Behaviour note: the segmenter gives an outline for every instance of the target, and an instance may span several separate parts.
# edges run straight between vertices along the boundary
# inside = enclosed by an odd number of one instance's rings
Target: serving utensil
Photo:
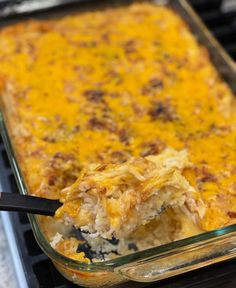
[[[38,197],[26,195],[18,194],[14,193],[0,192],[0,211],[13,211],[29,213],[41,215],[51,216],[55,216],[54,215],[56,211],[62,204],[59,200],[54,200]]]

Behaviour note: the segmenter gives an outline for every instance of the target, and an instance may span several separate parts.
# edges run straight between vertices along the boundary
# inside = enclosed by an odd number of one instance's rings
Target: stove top
[[[68,288],[77,287],[63,278],[57,271],[46,255],[41,251],[34,238],[27,216],[19,213],[10,213],[5,218],[5,224],[9,225],[10,220],[13,230],[9,229],[8,232],[11,238],[11,232],[15,235],[17,246],[13,249],[18,262],[17,263],[19,277],[20,287],[25,288],[34,288],[38,287],[45,288]],[[236,0],[226,0],[224,3],[220,0],[189,0],[202,19],[215,36],[231,56],[236,60]],[[158,288],[175,288],[179,287],[184,288],[190,287],[195,288],[199,288],[236,287],[236,277],[235,273],[236,259],[227,261],[223,263],[213,265],[164,280],[145,286],[148,288],[160,287]],[[0,137],[0,172],[3,191],[18,192],[17,184],[12,173],[6,152]],[[0,0],[0,14],[6,6],[7,2],[11,2],[13,7],[24,2],[39,2],[38,0],[12,1]],[[129,288],[129,283],[122,288]],[[42,0],[45,2],[56,2]],[[138,287],[138,284],[131,287]],[[235,7],[234,12],[231,8]],[[18,246],[18,250],[14,250]]]

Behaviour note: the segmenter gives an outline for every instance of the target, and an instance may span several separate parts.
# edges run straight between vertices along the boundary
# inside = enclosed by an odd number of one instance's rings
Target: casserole
[[[234,246],[233,242],[234,230],[234,226],[223,228],[217,231],[211,232],[163,246],[135,253],[112,260],[99,263],[91,263],[87,264],[69,259],[61,255],[52,248],[44,236],[38,225],[38,220],[35,216],[30,216],[36,237],[44,251],[50,256],[59,270],[68,278],[76,283],[96,287],[108,285],[112,285],[116,283],[125,281],[123,275],[131,280],[142,281],[152,281],[173,275],[182,271],[185,271],[230,257],[232,256]],[[185,1],[169,1],[171,6],[189,21],[190,26],[199,37],[199,41],[202,41],[212,53],[213,59],[220,67],[220,72],[231,85],[235,73],[232,63],[220,48],[215,52],[214,47],[219,47],[213,40],[209,41],[209,34],[204,30],[199,29],[199,21],[194,14]],[[18,180],[22,191],[26,192],[26,187],[22,177],[20,177],[20,171],[17,167],[17,163],[14,158],[12,160],[18,176]],[[171,118],[175,118],[169,108],[164,107],[166,112],[161,114],[162,120],[166,121]],[[97,99],[101,93],[94,93],[94,91],[88,90],[86,96],[91,99]],[[6,125],[9,126],[9,118],[3,109],[6,121]],[[152,81],[153,85],[159,88],[163,84]],[[145,92],[149,93],[150,87],[145,86]],[[3,127],[3,135],[7,139],[6,131]],[[185,251],[184,258],[180,256],[181,251]],[[135,47],[127,47],[128,53]],[[97,121],[92,121],[93,124],[102,125]],[[47,138],[46,141],[52,142],[55,140]],[[152,110],[151,116],[155,116]],[[76,170],[79,167],[72,167]],[[47,135],[44,137],[49,137],[52,135]],[[110,130],[114,128],[109,126]]]

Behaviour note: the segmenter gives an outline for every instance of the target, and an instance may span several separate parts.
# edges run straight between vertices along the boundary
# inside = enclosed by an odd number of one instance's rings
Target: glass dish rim
[[[182,248],[186,248],[191,245],[195,245],[199,244],[203,241],[218,239],[221,236],[225,236],[234,232],[236,233],[236,224],[231,225],[220,228],[212,231],[206,232],[190,237],[189,237],[159,246],[154,247],[122,256],[118,257],[114,259],[100,262],[95,262],[87,263],[69,258],[60,253],[51,246],[49,242],[44,235],[40,228],[38,221],[37,216],[32,214],[28,214],[29,219],[32,227],[33,232],[37,241],[39,245],[42,249],[51,259],[55,261],[59,264],[64,264],[64,262],[72,268],[85,271],[102,271],[113,270],[113,269],[135,261],[143,260],[147,258],[159,255],[160,256],[167,252]],[[22,194],[27,194],[24,181],[20,171],[10,139],[8,132],[5,125],[4,117],[4,113],[0,112],[0,129],[1,133],[14,174],[16,176],[16,180]]]
[[[174,251],[181,248],[187,248],[192,245],[200,244],[203,241],[212,240],[216,240],[221,236],[225,236],[230,234],[234,231],[236,235],[236,224],[220,228],[212,231],[206,232],[179,240],[163,245],[154,247],[115,258],[115,259],[98,262],[87,263],[69,258],[60,253],[51,246],[41,230],[38,221],[37,216],[29,214],[29,218],[33,232],[38,243],[46,255],[58,264],[64,265],[77,270],[86,271],[112,271],[116,268],[134,262],[146,259],[151,257],[164,255],[167,252]],[[4,111],[0,111],[0,130],[7,152],[19,189],[21,194],[27,194],[27,190],[25,182],[19,166],[17,160],[7,128],[7,122],[4,116]],[[202,21],[191,7],[187,0],[154,0],[153,2],[157,4],[167,5],[175,1],[180,3],[197,24],[205,33],[209,41],[213,44],[224,59],[224,60],[235,72],[236,70],[234,62],[214,37]]]

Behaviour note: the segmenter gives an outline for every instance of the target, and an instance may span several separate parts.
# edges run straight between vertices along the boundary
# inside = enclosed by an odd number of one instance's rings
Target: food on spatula
[[[93,164],[84,169],[75,183],[71,186],[62,190],[61,195],[61,201],[65,204],[56,211],[56,218],[61,219],[68,223],[73,223],[74,226],[95,236],[100,236],[108,239],[114,237],[118,239],[125,238],[138,227],[147,223],[153,219],[159,217],[160,213],[167,208],[172,207],[182,207],[186,214],[189,212],[195,221],[204,214],[204,207],[198,194],[183,175],[183,170],[191,165],[188,159],[187,150],[178,151],[171,149],[166,149],[161,154],[144,157],[133,157],[123,164]]]

